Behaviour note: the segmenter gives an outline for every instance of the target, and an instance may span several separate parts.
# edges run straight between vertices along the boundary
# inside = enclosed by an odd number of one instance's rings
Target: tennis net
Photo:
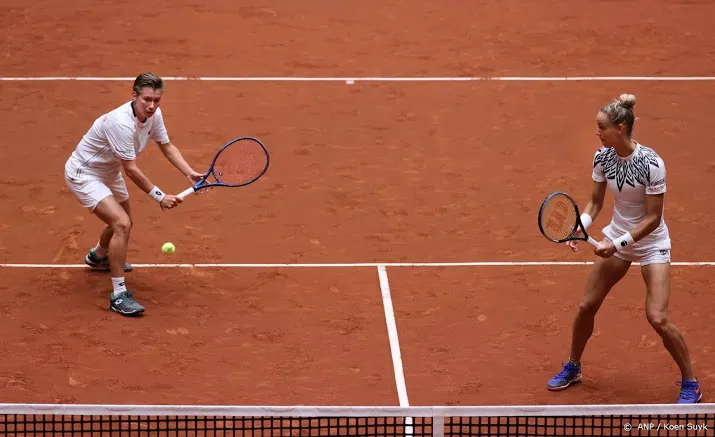
[[[0,404],[0,436],[214,436],[279,437],[303,437],[338,436],[381,437],[542,436],[715,436],[715,404],[677,405],[605,405],[446,407],[261,407],[153,405],[10,404]]]

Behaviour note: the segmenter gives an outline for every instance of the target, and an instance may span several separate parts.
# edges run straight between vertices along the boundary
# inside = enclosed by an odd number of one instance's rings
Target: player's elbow
[[[655,213],[651,213],[646,216],[646,223],[647,221],[646,229],[648,233],[652,232],[653,231],[658,227],[662,220],[662,213],[660,212],[653,212]]]
[[[136,161],[123,161],[123,167],[126,174],[130,179],[135,180],[137,176],[139,176],[141,173],[138,167],[135,162]]]
[[[603,206],[603,202],[602,201],[592,200],[590,204],[591,204],[591,208],[594,213],[598,213],[602,210]]]
[[[171,142],[167,142],[169,143],[157,143],[159,147],[159,148],[164,155],[167,156],[175,152],[176,148]]]
[[[647,232],[651,232],[655,230],[660,224],[662,220],[663,214],[663,195],[653,196],[647,198],[646,211],[646,216],[644,221],[646,222],[645,229],[646,227]]]
[[[138,169],[136,162],[137,161],[131,160],[122,160],[122,165],[125,171],[128,173],[135,171]]]
[[[603,207],[603,202],[596,199],[592,199],[585,210],[589,212],[592,218],[595,219],[600,213]]]
[[[643,235],[648,235],[657,229],[661,222],[662,217],[662,213],[658,212],[652,212],[648,211],[642,221],[641,225],[643,230]]]

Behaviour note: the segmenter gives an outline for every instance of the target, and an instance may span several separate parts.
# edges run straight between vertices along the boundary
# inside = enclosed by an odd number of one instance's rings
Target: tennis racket
[[[557,243],[561,243],[571,241],[587,241],[595,247],[599,247],[598,242],[588,235],[584,226],[580,219],[580,214],[577,204],[571,196],[563,192],[554,192],[545,199],[539,211],[538,220],[539,228],[542,234],[549,240]],[[583,236],[577,236],[579,230],[582,232]]]
[[[256,138],[250,137],[242,137],[231,140],[219,149],[204,177],[194,185],[176,196],[182,199],[198,191],[214,187],[241,187],[252,183],[264,175],[268,168],[270,159],[268,151],[262,142]]]

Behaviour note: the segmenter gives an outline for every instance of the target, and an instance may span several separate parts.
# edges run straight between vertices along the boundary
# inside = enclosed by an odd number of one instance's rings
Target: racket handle
[[[588,242],[593,245],[593,246],[597,248],[599,247],[599,243],[591,237],[589,235],[588,240]]]
[[[190,187],[177,195],[177,197],[178,197],[183,200],[186,197],[194,193],[195,191],[193,187]]]

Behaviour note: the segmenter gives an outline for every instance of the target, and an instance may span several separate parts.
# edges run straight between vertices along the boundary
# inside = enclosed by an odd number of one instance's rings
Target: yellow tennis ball
[[[167,242],[162,247],[162,252],[166,254],[172,254],[174,253],[176,249],[173,243]]]

